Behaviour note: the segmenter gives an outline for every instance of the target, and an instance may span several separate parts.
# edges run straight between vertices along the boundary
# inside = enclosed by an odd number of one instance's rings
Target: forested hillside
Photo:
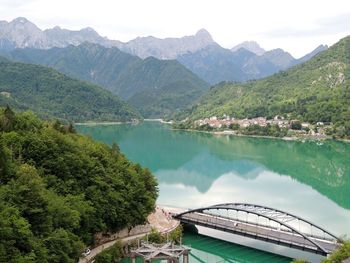
[[[69,46],[65,48],[54,48],[49,50],[29,49],[17,49],[5,54],[8,58],[22,62],[39,64],[52,67],[70,76],[95,83],[104,87],[113,93],[130,102],[133,106],[139,110],[144,117],[162,117],[169,113],[182,110],[192,105],[210,86],[175,60],[161,60],[151,57],[143,60],[135,56],[123,52],[116,48],[106,48],[96,44],[85,43],[78,46]],[[179,102],[179,95],[181,99]]]
[[[30,112],[16,114],[9,108],[0,110],[0,229],[1,236],[0,243],[0,262],[30,262],[47,263],[76,262],[87,244],[93,243],[93,235],[98,232],[118,230],[125,227],[143,223],[148,215],[154,208],[157,195],[157,184],[150,171],[130,162],[120,153],[117,145],[110,147],[102,143],[98,143],[87,137],[76,134],[72,126],[64,126],[57,122],[43,122]]]
[[[270,118],[276,115],[282,115],[290,119],[297,119],[311,123],[322,122],[332,122],[341,134],[350,136],[350,87],[349,83],[350,73],[350,37],[346,37],[330,48],[316,56],[308,62],[294,67],[287,71],[279,73],[265,79],[256,81],[251,81],[245,84],[222,83],[214,87],[190,110],[177,117],[182,118],[189,117],[193,120],[199,119],[205,117],[217,116],[221,117],[225,114],[237,118],[251,118],[261,116],[265,116]]]
[[[43,117],[48,118],[52,117],[74,121],[126,121],[135,118],[141,118],[137,111],[118,98],[118,97],[98,86],[74,79],[47,67],[21,63],[10,62],[0,58],[0,106],[4,106],[9,105],[15,109],[24,110],[31,109]]]

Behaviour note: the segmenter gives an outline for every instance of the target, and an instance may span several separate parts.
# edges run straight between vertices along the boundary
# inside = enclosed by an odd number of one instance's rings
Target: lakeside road
[[[155,211],[149,215],[147,219],[150,227],[149,228],[150,230],[154,228],[158,230],[158,231],[162,233],[166,233],[170,232],[176,228],[180,224],[179,221],[175,220],[171,217],[171,213],[174,211],[172,208],[157,206],[156,207]],[[78,263],[87,263],[92,262],[95,257],[104,250],[113,246],[119,239],[124,244],[134,240],[140,239],[146,236],[150,231],[142,233],[131,235],[122,238],[118,238],[104,243],[96,247],[92,248],[90,254],[84,257],[79,259]]]

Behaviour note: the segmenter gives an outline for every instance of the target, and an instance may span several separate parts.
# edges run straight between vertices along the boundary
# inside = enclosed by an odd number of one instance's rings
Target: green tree
[[[125,255],[124,254],[123,246],[121,241],[119,239],[113,246],[107,249],[100,253],[96,256],[95,261],[97,263],[117,263],[121,261]]]
[[[240,126],[238,123],[234,123],[229,125],[229,129],[235,130],[239,130]]]
[[[8,163],[7,158],[4,147],[3,142],[1,136],[0,138],[0,184],[7,177],[8,170],[7,163]]]
[[[13,128],[15,124],[15,115],[14,113],[8,105],[7,105],[5,109],[4,110],[3,116],[2,116],[0,124],[0,131],[11,131]]]
[[[291,124],[291,129],[296,130],[301,130],[302,126],[300,121],[292,121]]]
[[[84,244],[80,241],[78,237],[72,233],[61,228],[59,228],[50,234],[44,241],[45,245],[48,250],[50,262],[55,263],[75,263],[79,258],[84,248]]]
[[[153,228],[149,234],[148,234],[147,238],[148,242],[153,243],[160,244],[164,242],[165,242],[166,239],[160,232]]]
[[[340,263],[344,260],[350,258],[350,241],[346,241],[342,242],[341,246],[338,247],[328,258],[323,260],[322,262],[325,263]]]
[[[62,126],[52,122],[43,122],[31,113],[14,114],[14,125],[11,131],[3,131],[0,136],[0,160],[1,164],[0,187],[0,233],[5,235],[6,240],[0,240],[0,262],[38,262],[42,263],[53,262],[76,262],[84,247],[94,242],[94,235],[99,232],[110,232],[145,222],[148,215],[154,210],[155,202],[158,194],[157,183],[150,171],[130,162],[119,151],[116,145],[113,149],[103,143],[95,142],[90,138],[66,131],[66,126]],[[4,110],[0,110],[0,120],[4,119]]]
[[[47,201],[45,186],[42,178],[38,174],[36,169],[29,165],[25,164],[20,166],[17,175],[17,179],[11,181],[8,185],[8,190],[6,199],[17,207],[21,213],[28,221],[31,225],[31,228],[34,234],[43,234],[47,233],[51,230],[52,224],[48,212],[48,199]]]
[[[7,203],[0,199],[0,231],[1,235],[0,242],[0,262],[34,262],[35,254],[32,253],[33,247],[32,239],[33,235],[30,228],[30,225],[26,219],[21,216],[19,210]]]

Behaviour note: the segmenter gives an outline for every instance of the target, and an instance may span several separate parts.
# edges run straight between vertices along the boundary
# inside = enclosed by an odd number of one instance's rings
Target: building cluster
[[[239,126],[244,128],[253,125],[258,125],[264,127],[268,125],[268,124],[273,125],[277,125],[281,128],[289,128],[291,123],[291,121],[287,120],[280,116],[275,116],[273,119],[267,120],[266,117],[259,117],[251,119],[239,119],[231,118],[227,116],[225,116],[221,119],[215,116],[210,118],[200,119],[195,121],[195,125],[199,126],[208,125],[211,127],[216,128],[228,127],[231,125],[238,124]],[[304,123],[302,125],[305,129],[310,124]]]

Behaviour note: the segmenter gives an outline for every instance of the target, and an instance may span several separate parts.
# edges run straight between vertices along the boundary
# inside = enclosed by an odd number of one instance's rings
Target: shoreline
[[[139,121],[124,121],[126,122],[118,121],[109,121],[93,122],[94,121],[80,122],[74,123],[74,125],[81,126],[87,126],[104,125],[112,125],[129,124],[133,124],[138,123],[142,120],[137,120]]]
[[[83,122],[81,123],[74,123],[74,125],[81,126],[88,126],[103,125],[114,125],[127,123],[129,122]]]
[[[113,122],[115,121],[109,121],[93,122],[95,121],[80,122],[74,123],[74,125],[81,126],[87,126],[106,125],[111,125],[130,124],[137,124],[144,121],[147,122],[159,122],[163,124],[171,124],[174,122],[170,121],[165,121],[162,119],[141,119],[143,120],[131,121],[124,121],[126,122],[119,121]]]
[[[177,129],[173,128],[172,130],[177,131],[196,132],[201,133],[205,133],[213,135],[223,136],[224,135],[242,137],[258,138],[271,139],[287,141],[297,141],[301,142],[310,141],[315,141],[320,142],[328,140],[331,141],[342,141],[340,142],[350,143],[350,140],[346,139],[334,139],[328,136],[328,137],[323,138],[301,137],[276,137],[264,135],[249,135],[236,133],[233,131],[226,130],[222,131],[204,131],[192,129]]]
[[[176,131],[194,132],[211,134],[214,135],[222,136],[224,135],[241,137],[260,138],[280,140],[287,141],[298,141],[302,142],[307,141],[316,141],[320,142],[325,141],[337,141],[346,143],[350,143],[350,139],[335,139],[329,136],[323,138],[303,137],[276,137],[265,135],[249,135],[236,133],[233,131],[228,130],[220,131],[204,131],[192,129],[183,129],[171,128],[171,130]],[[92,122],[74,123],[74,125],[81,126],[89,126],[110,125],[133,124],[138,124],[138,122],[127,121],[129,122]],[[144,119],[140,121],[149,122],[158,122],[164,124],[173,124],[173,121],[165,121],[162,119]]]

